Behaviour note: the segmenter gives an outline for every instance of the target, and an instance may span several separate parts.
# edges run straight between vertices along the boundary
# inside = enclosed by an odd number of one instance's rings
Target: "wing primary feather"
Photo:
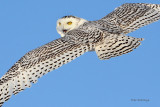
[[[65,64],[71,61],[77,57],[78,57],[86,52],[90,50],[91,46],[87,45],[75,44],[71,44],[66,41],[63,40],[65,39],[60,38],[34,50],[31,51],[23,56],[6,74],[0,80],[0,106],[12,96],[12,94],[16,94],[25,89],[29,87],[31,87],[31,83],[36,83],[38,79],[39,78],[51,71],[58,68],[64,64]],[[16,75],[12,75],[15,73],[16,71]]]
[[[158,4],[154,4],[136,3],[127,3],[117,8],[112,12],[101,19],[95,22],[100,29],[107,31],[110,33],[121,34],[121,33],[126,34],[134,31],[144,26],[154,22],[160,19],[160,5]]]

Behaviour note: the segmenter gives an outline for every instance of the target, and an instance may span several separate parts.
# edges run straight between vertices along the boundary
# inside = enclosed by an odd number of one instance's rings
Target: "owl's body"
[[[0,106],[11,97],[12,94],[16,94],[28,87],[30,87],[31,83],[35,83],[40,77],[53,70],[56,69],[78,57],[86,52],[90,51],[95,50],[99,58],[103,60],[122,55],[129,52],[138,47],[143,39],[141,38],[137,38],[126,36],[125,34],[129,33],[145,25],[147,25],[160,19],[160,5],[156,4],[131,3],[130,3],[121,6],[117,8],[111,13],[99,20],[95,21],[87,21],[87,20],[71,16],[64,17],[57,21],[57,30],[62,37],[38,48],[27,53],[18,61],[9,70],[0,80]],[[73,21],[74,19],[75,23]],[[74,26],[68,26],[73,25]]]

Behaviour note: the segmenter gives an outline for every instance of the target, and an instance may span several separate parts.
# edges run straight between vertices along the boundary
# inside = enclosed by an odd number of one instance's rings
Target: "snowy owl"
[[[57,24],[57,29],[62,37],[42,46],[27,53],[10,68],[6,74],[1,77],[0,82],[0,106],[2,106],[4,102],[8,100],[13,94],[17,94],[21,91],[31,86],[32,83],[36,83],[38,79],[49,72],[54,70],[71,61],[88,51],[95,50],[99,59],[103,60],[122,55],[131,51],[136,48],[141,44],[142,38],[138,38],[127,36],[125,35],[143,26],[147,25],[160,19],[160,5],[158,4],[131,3],[127,3],[117,8],[112,12],[99,20],[93,21],[88,21],[71,16],[67,16],[58,20]]]
[[[61,36],[62,37],[69,31],[77,28],[81,25],[82,25],[86,22],[88,21],[86,20],[85,19],[73,16],[65,16],[63,17],[58,20],[57,21],[57,26],[56,27],[57,31]]]

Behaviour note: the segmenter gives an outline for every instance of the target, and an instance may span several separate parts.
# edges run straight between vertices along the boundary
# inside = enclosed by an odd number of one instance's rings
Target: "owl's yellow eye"
[[[60,21],[59,23],[59,27],[61,25]]]
[[[71,22],[67,22],[68,25],[71,25],[73,23]]]

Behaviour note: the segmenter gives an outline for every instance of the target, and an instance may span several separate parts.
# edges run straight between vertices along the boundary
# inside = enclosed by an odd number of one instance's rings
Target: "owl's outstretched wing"
[[[110,33],[122,33],[126,34],[136,30],[141,27],[147,25],[160,19],[160,5],[158,4],[154,4],[136,3],[127,3],[117,8],[112,12],[106,16],[101,19],[97,21],[95,21],[97,25],[100,29],[108,31]]]
[[[0,79],[0,107],[1,107],[3,103],[9,99],[12,95],[12,94],[16,94],[25,89],[31,86],[31,83],[35,83],[40,77],[57,68],[58,68],[64,64],[65,64],[71,61],[77,57],[83,54],[88,51],[90,47],[86,45],[77,44],[73,44],[68,42],[63,39],[65,38],[60,38],[40,47],[36,49],[31,51],[23,56],[19,61],[15,63],[15,65],[11,67],[7,73]]]

